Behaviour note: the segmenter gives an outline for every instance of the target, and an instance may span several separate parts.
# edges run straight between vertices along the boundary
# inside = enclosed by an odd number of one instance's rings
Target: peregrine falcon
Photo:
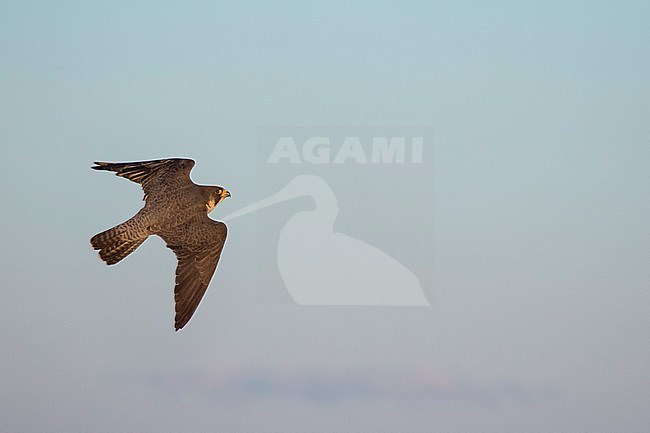
[[[148,161],[119,163],[95,162],[94,170],[114,171],[118,175],[140,184],[144,192],[145,205],[135,216],[120,224],[96,235],[90,241],[93,248],[99,251],[99,257],[109,265],[116,264],[130,254],[151,235],[159,235],[178,258],[175,281],[175,326],[176,332],[187,324],[200,303],[218,264],[227,235],[227,228],[224,223],[213,220],[207,216],[221,201],[230,196],[229,191],[219,186],[196,185],[190,178],[190,172],[196,162],[190,159],[161,159]]]

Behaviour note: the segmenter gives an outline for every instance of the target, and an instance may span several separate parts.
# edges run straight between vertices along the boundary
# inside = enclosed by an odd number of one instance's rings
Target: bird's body
[[[150,161],[123,163],[96,162],[92,169],[111,171],[120,176],[141,184],[144,191],[145,206],[134,216],[125,222],[94,236],[91,240],[92,247],[99,251],[100,258],[110,265],[117,263],[131,253],[151,235],[159,235],[178,258],[175,292],[176,311],[175,326],[177,331],[187,323],[196,309],[205,292],[218,263],[227,234],[226,224],[209,219],[208,214],[225,198],[231,194],[222,187],[197,185],[192,182],[189,175],[195,163],[189,159],[164,159]]]

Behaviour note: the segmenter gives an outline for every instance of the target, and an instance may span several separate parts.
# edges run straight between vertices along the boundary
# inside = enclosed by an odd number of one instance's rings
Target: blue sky
[[[650,229],[650,99],[649,6],[642,2],[331,2],[324,4],[245,2],[0,2],[1,217],[0,312],[5,324],[1,339],[0,418],[7,432],[205,431],[262,432],[424,432],[646,432],[650,400],[649,295]],[[97,259],[87,240],[94,234],[131,216],[141,206],[141,189],[127,181],[90,170],[91,161],[185,156],[195,158],[194,181],[227,186],[234,194],[211,215],[217,219],[256,200],[259,185],[275,190],[255,167],[259,157],[258,128],[315,126],[422,126],[434,129],[433,193],[396,175],[393,185],[433,205],[433,234],[408,248],[428,259],[431,272],[422,282],[433,306],[426,308],[303,307],[289,303],[259,303],[259,293],[275,289],[250,273],[259,246],[253,234],[261,218],[234,220],[219,270],[195,317],[185,330],[174,334],[171,321],[174,257],[159,238],[149,240],[119,266],[108,268]],[[299,202],[275,210],[272,219],[305,204]],[[337,181],[355,183],[353,169]],[[394,226],[380,222],[366,233]]]

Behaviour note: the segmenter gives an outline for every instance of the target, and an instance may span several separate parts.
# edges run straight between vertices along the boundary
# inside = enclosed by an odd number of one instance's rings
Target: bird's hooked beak
[[[209,213],[219,204],[226,198],[231,197],[231,196],[230,192],[224,189],[222,189],[218,196],[213,198],[212,199],[211,197],[206,205],[207,212]]]

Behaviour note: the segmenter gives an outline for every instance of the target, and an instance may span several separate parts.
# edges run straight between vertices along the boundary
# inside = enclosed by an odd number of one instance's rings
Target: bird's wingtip
[[[96,165],[91,166],[92,169],[97,170],[101,170],[105,167],[110,164],[110,163],[98,161],[95,161],[92,163]]]

